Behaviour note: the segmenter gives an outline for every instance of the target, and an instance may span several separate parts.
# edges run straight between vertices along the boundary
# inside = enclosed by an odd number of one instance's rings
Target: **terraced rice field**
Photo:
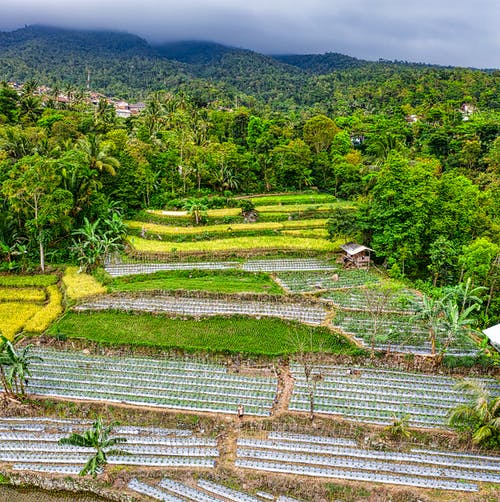
[[[245,315],[255,317],[266,316],[301,322],[313,325],[321,325],[326,319],[326,310],[321,306],[304,305],[299,303],[287,303],[263,301],[233,300],[221,300],[206,298],[196,298],[172,296],[159,294],[152,297],[139,297],[123,295],[103,296],[97,299],[79,304],[72,309],[77,312],[90,311],[114,310],[173,314],[171,315],[196,317],[230,315]]]
[[[252,470],[302,476],[381,483],[436,489],[473,492],[479,490],[477,483],[488,482],[498,483],[500,479],[500,457],[431,450],[415,450],[404,452],[386,450],[382,451],[358,447],[356,443],[337,438],[328,438],[317,436],[303,436],[274,433],[270,433],[268,439],[240,438],[237,442],[237,456],[235,464],[239,468]]]
[[[246,415],[269,416],[276,394],[277,380],[273,378],[253,377],[230,374],[224,366],[215,364],[188,361],[180,359],[154,359],[150,358],[87,356],[77,352],[58,351],[38,348],[32,352],[44,359],[31,364],[32,376],[29,381],[28,391],[41,396],[55,396],[64,398],[114,402],[181,410],[217,412],[229,414],[235,414],[240,403],[244,406]]]
[[[141,232],[153,238],[157,238],[158,236],[174,238],[181,236],[216,236],[232,234],[250,233],[267,232],[271,231],[278,232],[285,230],[316,229],[325,227],[327,219],[313,219],[311,220],[293,220],[278,222],[235,223],[229,224],[223,224],[183,227],[149,223],[138,221],[126,221],[128,229]]]
[[[46,329],[49,325],[62,311],[61,300],[61,295],[56,285],[58,277],[54,275],[0,275],[0,332],[5,336],[10,339],[23,330],[40,333]]]
[[[441,428],[446,427],[447,415],[452,408],[465,401],[463,393],[453,388],[458,380],[450,377],[385,370],[371,369],[364,367],[353,368],[345,366],[323,366],[319,365],[314,368],[313,373],[321,376],[314,390],[314,404],[317,413],[331,414],[362,422],[378,424],[390,424],[395,416],[400,418],[408,414],[412,425],[422,427]],[[295,364],[290,367],[296,382],[290,404],[290,410],[306,412],[310,410],[309,397],[311,387],[306,380],[302,366]],[[495,394],[500,395],[500,385],[493,379],[484,379]]]
[[[155,241],[133,236],[127,238],[128,243],[134,251],[146,253],[188,253],[205,254],[221,252],[251,252],[255,254],[275,250],[302,252],[316,252],[320,253],[333,252],[338,249],[338,243],[323,239],[298,237],[292,239],[286,235],[257,235],[259,236],[224,238],[206,241],[186,242],[177,242]]]

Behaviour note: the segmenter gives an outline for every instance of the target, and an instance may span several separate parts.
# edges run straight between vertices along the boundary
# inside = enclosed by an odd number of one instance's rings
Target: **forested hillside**
[[[247,50],[237,49],[207,42],[182,42],[153,47],[141,38],[123,33],[78,31],[32,26],[9,33],[0,33],[0,80],[23,82],[34,78],[45,85],[62,87],[70,85],[85,89],[90,69],[90,89],[125,99],[141,99],[154,90],[184,90],[204,105],[217,99],[223,106],[233,106],[235,102],[252,106],[264,104],[280,111],[313,107],[319,111],[331,113],[352,113],[358,109],[380,112],[402,105],[413,106],[452,100],[454,106],[462,100],[490,108],[499,106],[494,101],[499,94],[497,74],[472,70],[434,67],[386,62],[367,62],[335,53],[322,55],[269,57]]]

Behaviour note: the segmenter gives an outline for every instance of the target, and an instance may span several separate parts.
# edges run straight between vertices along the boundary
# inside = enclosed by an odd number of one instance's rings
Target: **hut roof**
[[[348,254],[352,256],[360,253],[364,251],[373,251],[373,249],[367,247],[353,242],[350,242],[340,246],[340,248],[346,252]]]

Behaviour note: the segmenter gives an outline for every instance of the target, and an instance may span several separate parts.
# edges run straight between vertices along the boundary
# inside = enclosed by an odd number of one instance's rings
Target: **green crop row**
[[[211,240],[196,242],[185,242],[175,243],[149,240],[138,237],[129,237],[128,241],[131,247],[140,252],[161,253],[172,253],[195,252],[200,253],[249,251],[254,249],[259,250],[273,250],[277,249],[288,250],[303,250],[321,252],[332,252],[338,249],[338,243],[332,242],[325,239],[311,238],[292,238],[286,236],[270,236],[238,237],[226,239]]]
[[[325,328],[318,328],[271,318],[256,319],[247,317],[212,317],[200,320],[171,319],[166,316],[112,312],[100,312],[96,313],[69,313],[50,328],[49,333],[54,335],[90,339],[101,343],[118,344],[125,344],[183,349],[188,351],[201,350],[213,352],[238,353],[273,356],[298,352],[305,346],[312,352],[322,351],[330,353],[353,354],[358,350],[343,337],[333,333]]]
[[[56,284],[58,281],[58,277],[55,275],[0,275],[0,286],[13,287],[45,287]]]

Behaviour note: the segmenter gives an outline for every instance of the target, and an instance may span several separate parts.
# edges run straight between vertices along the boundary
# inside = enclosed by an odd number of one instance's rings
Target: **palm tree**
[[[69,437],[61,438],[59,444],[76,446],[89,448],[93,448],[96,452],[88,460],[83,468],[80,472],[81,477],[89,474],[95,477],[108,462],[107,455],[123,455],[127,453],[118,449],[112,449],[118,444],[126,443],[127,439],[123,437],[109,437],[113,429],[119,423],[115,422],[108,426],[104,426],[102,417],[98,417],[90,429],[81,434],[77,433],[72,433]]]
[[[78,149],[84,154],[86,163],[90,169],[101,172],[104,171],[114,176],[119,165],[119,161],[110,154],[111,144],[102,141],[98,135],[92,134],[88,134],[86,138],[79,140],[78,145]]]
[[[17,350],[12,342],[2,335],[0,335],[0,365],[1,367],[0,378],[6,394],[15,395],[25,395],[25,386],[31,373],[29,367],[33,361],[42,361],[41,357],[29,355],[32,345],[30,344],[18,350]],[[14,343],[20,340],[18,336]]]
[[[200,201],[196,199],[190,199],[185,201],[183,208],[185,210],[192,216],[193,216],[195,220],[195,224],[199,224],[201,217],[202,212],[207,210],[207,206]]]
[[[500,395],[494,398],[484,382],[478,380],[466,379],[456,385],[457,390],[462,391],[470,397],[470,402],[461,404],[453,409],[450,413],[448,421],[451,426],[461,430],[467,430],[472,432],[472,442],[476,444],[498,444],[500,437]]]

